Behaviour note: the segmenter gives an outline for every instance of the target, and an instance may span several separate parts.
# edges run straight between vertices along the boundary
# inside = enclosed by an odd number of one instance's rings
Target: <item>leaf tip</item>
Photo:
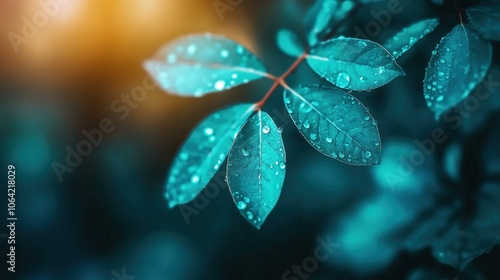
[[[169,209],[173,209],[176,205],[177,207],[177,203],[174,201],[168,201],[168,205]]]
[[[254,223],[250,223],[258,230],[260,230],[263,223],[261,222],[256,224]]]

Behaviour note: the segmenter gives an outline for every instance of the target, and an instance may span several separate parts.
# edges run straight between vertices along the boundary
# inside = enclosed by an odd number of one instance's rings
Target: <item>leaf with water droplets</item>
[[[290,56],[295,57],[301,56],[304,51],[304,49],[299,39],[296,34],[289,30],[285,29],[282,29],[278,31],[277,36],[277,44],[281,51]]]
[[[203,189],[209,182],[225,159],[235,138],[235,136],[253,112],[254,108],[252,104],[241,104],[217,111],[209,116],[204,120],[193,130],[181,149],[174,161],[167,180],[166,192],[165,194],[170,207],[192,201]]]
[[[479,32],[485,39],[491,40],[500,41],[500,1],[496,0],[491,1],[486,1],[476,5],[470,7],[465,10],[470,20],[471,26]]]
[[[361,91],[369,90],[383,86],[397,77],[405,75],[404,71],[399,67],[394,58],[390,53],[377,43],[367,40],[352,38],[337,38],[319,44],[313,48],[307,58],[308,63],[313,70],[333,84],[343,89]]]
[[[199,97],[209,93],[222,91],[264,77],[267,72],[267,67],[258,57],[241,45],[223,36],[208,34],[202,35],[192,35],[178,39],[161,48],[153,58],[145,61],[144,66],[164,91],[183,96],[194,96]]]
[[[437,120],[444,112],[453,107],[466,98],[470,93],[485,76],[491,63],[492,57],[492,48],[490,43],[482,38],[473,29],[466,25],[457,25],[453,30],[444,37],[433,52],[431,59],[425,73],[424,84],[424,96],[430,109],[434,112]]]
[[[380,136],[376,122],[365,107],[353,96],[337,88],[328,88],[313,85],[309,86],[302,86],[296,90],[286,90],[284,96],[285,105],[290,115],[300,132],[311,145],[320,152],[328,156],[348,164],[357,165],[372,165],[380,163],[381,153]]]
[[[243,217],[255,227],[259,229],[278,201],[285,176],[285,151],[280,131],[270,116],[266,113],[259,110],[253,116],[243,127],[237,136],[229,153],[227,173],[228,183],[231,194],[236,205]]]
[[[430,33],[436,28],[439,23],[439,19],[426,19],[413,24],[405,28],[394,36],[388,40],[382,45],[397,59],[404,53],[425,36]]]

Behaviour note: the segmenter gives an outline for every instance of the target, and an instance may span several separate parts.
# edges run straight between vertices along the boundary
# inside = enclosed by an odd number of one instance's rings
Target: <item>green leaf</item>
[[[471,22],[471,26],[479,32],[485,39],[491,40],[500,41],[500,1],[497,0],[493,1],[487,1],[470,7],[465,10]]]
[[[278,31],[277,36],[277,44],[281,51],[290,56],[295,57],[301,56],[304,51],[304,49],[297,35],[289,30],[285,29],[282,29]]]
[[[222,36],[208,34],[187,36],[174,41],[161,48],[153,58],[145,61],[144,66],[164,91],[183,96],[194,96],[199,97],[209,93],[222,91],[264,77],[267,72],[267,67],[260,59],[240,44]]]
[[[404,53],[408,50],[421,39],[435,29],[439,23],[439,19],[426,19],[413,24],[405,28],[387,41],[387,42],[382,45],[397,59]]]
[[[165,195],[171,208],[179,204],[184,204],[190,202],[201,192],[218,170],[228,153],[237,133],[251,115],[254,109],[253,105],[249,104],[241,104],[217,111],[209,116],[204,120],[193,130],[181,149],[174,161],[168,177]]]
[[[268,114],[259,110],[244,126],[238,134],[229,154],[228,161],[227,175],[229,188],[234,201],[240,212],[247,221],[258,229],[263,223],[278,201],[281,191],[285,176],[285,152],[281,135],[281,131]]]
[[[308,63],[313,70],[333,84],[343,89],[361,91],[370,90],[385,85],[396,77],[405,75],[404,71],[399,67],[394,58],[390,53],[377,43],[367,40],[352,38],[345,38],[341,37],[321,43],[312,49],[307,58]]]
[[[424,95],[428,106],[434,113],[437,120],[444,112],[453,107],[466,98],[470,93],[485,76],[491,63],[492,57],[492,48],[490,43],[479,36],[480,35],[467,25],[457,25],[453,30],[444,37],[433,52],[431,59],[425,73],[424,84]]]
[[[285,90],[284,99],[285,105],[296,126],[307,141],[316,149],[323,154],[348,164],[357,165],[371,165],[380,163],[381,153],[380,137],[376,122],[365,107],[353,96],[337,88],[327,88],[313,85],[303,86],[296,90]]]

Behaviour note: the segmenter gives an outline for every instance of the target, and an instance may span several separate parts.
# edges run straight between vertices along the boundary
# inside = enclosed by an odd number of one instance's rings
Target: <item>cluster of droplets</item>
[[[439,103],[444,101],[444,94],[448,87],[447,86],[450,76],[451,67],[446,58],[449,56],[451,49],[445,46],[444,50],[444,54],[442,54],[440,58],[435,60],[432,65],[436,70],[431,77],[431,80],[424,80],[425,85],[424,96],[426,100],[428,107],[433,107],[435,103]],[[432,53],[433,56],[438,54],[435,49]]]

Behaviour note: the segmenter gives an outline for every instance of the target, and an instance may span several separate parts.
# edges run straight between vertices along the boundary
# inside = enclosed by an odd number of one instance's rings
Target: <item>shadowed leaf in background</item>
[[[496,0],[491,1],[487,1],[473,6],[466,9],[466,12],[471,22],[471,26],[479,32],[485,39],[491,40],[500,41],[500,1]]]
[[[472,29],[467,25],[460,24],[454,27],[454,29],[444,37],[433,52],[429,65],[426,70],[424,81],[424,96],[427,102],[428,107],[434,112],[437,119],[446,111],[456,105],[467,97],[470,93],[484,78],[490,66],[492,57],[492,48],[490,43],[482,38]]]

